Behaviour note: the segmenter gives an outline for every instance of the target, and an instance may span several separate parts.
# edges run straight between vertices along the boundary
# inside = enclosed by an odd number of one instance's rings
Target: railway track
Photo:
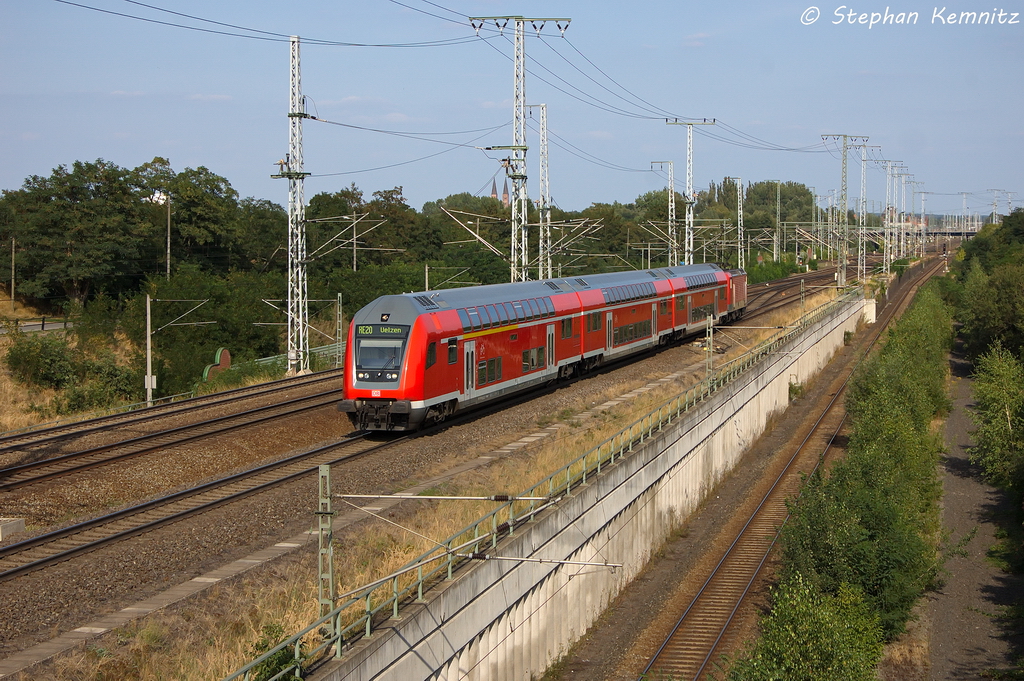
[[[162,526],[240,499],[317,471],[319,465],[345,462],[377,450],[389,447],[407,438],[394,439],[383,443],[367,441],[362,433],[338,442],[223,478],[84,522],[0,548],[0,583],[27,573],[156,529]]]
[[[341,394],[342,389],[335,389],[321,394],[296,398],[283,402],[256,408],[136,437],[118,442],[6,468],[0,470],[0,492],[5,492],[147,454],[198,439],[224,434],[235,430],[329,405],[335,403]]]
[[[790,458],[785,467],[692,600],[665,641],[651,659],[641,675],[641,680],[668,679],[702,679],[722,652],[734,649],[738,634],[732,625],[741,607],[761,573],[777,540],[779,531],[789,515],[784,502],[799,491],[802,477],[820,464],[846,419],[839,400],[859,360],[850,364],[829,388],[833,395]],[[936,273],[942,265],[941,261],[925,267],[913,285],[901,287],[898,300],[885,306],[874,333],[866,342],[862,357],[868,353],[897,312],[907,303],[918,285]]]
[[[308,386],[321,384],[336,380],[343,374],[340,369],[275,381],[151,407],[87,420],[36,429],[0,436],[0,455],[15,452],[30,452],[55,446],[69,439],[118,427],[205,408],[218,407],[233,403]]]

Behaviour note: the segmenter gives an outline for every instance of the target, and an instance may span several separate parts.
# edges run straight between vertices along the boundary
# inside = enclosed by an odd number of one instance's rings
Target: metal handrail
[[[372,633],[374,620],[383,613],[396,618],[403,604],[423,601],[423,592],[433,584],[452,577],[454,571],[473,560],[459,550],[470,546],[475,554],[483,542],[495,548],[501,538],[513,536],[517,526],[529,521],[551,502],[510,502],[504,503],[413,560],[388,577],[344,595],[345,599],[330,612],[227,677],[223,681],[242,679],[249,681],[255,668],[282,650],[292,647],[294,662],[269,680],[282,679],[289,673],[298,678],[306,661],[323,659],[333,646],[335,659],[341,659],[345,645]],[[603,468],[632,452],[637,446],[654,437],[669,425],[813,325],[863,295],[863,289],[857,287],[803,315],[796,323],[778,331],[744,354],[724,364],[702,381],[663,403],[517,496],[559,498],[569,494],[576,487],[587,483],[589,477],[600,474]],[[302,651],[302,640],[316,631],[322,639],[312,649]],[[374,593],[388,589],[388,595],[374,602]],[[404,586],[399,582],[402,576],[408,576]]]

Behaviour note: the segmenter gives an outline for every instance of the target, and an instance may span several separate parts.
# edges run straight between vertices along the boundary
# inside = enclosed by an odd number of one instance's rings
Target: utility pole
[[[776,260],[778,262],[779,255],[784,245],[784,238],[782,233],[781,218],[781,180],[776,180],[777,191],[776,210],[776,233],[775,238]]]
[[[11,241],[11,280],[10,287],[11,309],[12,315],[15,311],[15,237],[12,236]]]
[[[289,153],[285,160],[278,162],[281,171],[272,178],[284,178],[289,180],[288,224],[287,357],[289,375],[309,373],[308,316],[305,225],[304,208],[304,178],[310,174],[303,171],[302,120],[310,116],[304,112],[304,100],[301,89],[300,50],[300,40],[298,36],[290,36],[290,66]]]
[[[166,256],[166,280],[170,280],[171,258],[170,250],[171,244],[171,196],[169,192],[165,193],[166,201]]]
[[[839,233],[839,246],[838,250],[839,264],[837,278],[838,286],[845,286],[847,278],[848,243],[849,237],[848,194],[848,151],[851,139],[854,143],[865,143],[870,139],[866,136],[853,136],[845,134],[834,134],[832,135],[822,135],[823,140],[831,139],[835,141],[842,140],[842,158],[841,191],[839,199],[839,210],[842,214],[838,225]]]
[[[742,179],[739,177],[730,177],[726,179],[734,180],[736,184],[737,202],[737,234],[738,256],[737,269],[745,269],[744,235],[743,228],[743,193]]]
[[[716,119],[709,120],[705,118],[701,121],[682,122],[677,119],[671,120],[666,119],[666,123],[670,125],[687,125],[687,160],[686,183],[686,208],[684,246],[684,265],[693,265],[694,214],[693,210],[695,203],[693,184],[692,148],[693,144],[693,125],[712,125],[716,124]]]
[[[507,177],[512,180],[511,217],[512,222],[510,280],[514,282],[528,280],[527,266],[529,262],[527,217],[528,213],[526,158],[527,150],[525,112],[526,105],[525,84],[525,22],[530,21],[538,36],[547,21],[554,21],[563,35],[571,20],[567,18],[527,18],[520,16],[502,16],[498,17],[470,17],[469,21],[477,33],[486,23],[493,22],[501,33],[511,20],[514,24],[514,86],[513,109],[513,144],[509,147],[489,147],[493,149],[509,149],[511,153],[506,166]]]
[[[676,221],[675,191],[674,180],[674,161],[651,161],[652,169],[654,165],[662,166],[667,165],[669,174],[668,185],[668,267],[679,265],[678,250],[679,252]]]
[[[818,234],[818,197],[816,193],[816,187],[809,187],[812,196],[811,213],[811,236],[819,239],[817,245],[820,252],[820,237]],[[812,245],[814,243],[812,237]]]

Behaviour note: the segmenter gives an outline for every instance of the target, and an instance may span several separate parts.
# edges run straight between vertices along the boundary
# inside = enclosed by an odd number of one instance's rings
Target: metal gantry
[[[693,125],[712,125],[716,124],[716,119],[705,119],[698,121],[681,121],[677,119],[671,120],[666,119],[666,123],[670,125],[687,125],[687,147],[685,228],[684,241],[684,257],[683,264],[688,265],[694,264],[693,256],[694,250],[694,214],[693,209],[696,202],[693,187]]]
[[[470,17],[469,21],[477,33],[485,24],[493,22],[501,33],[511,21],[514,25],[514,60],[513,133],[513,144],[508,147],[488,147],[492,149],[507,149],[512,152],[506,162],[507,177],[512,181],[511,212],[511,242],[510,280],[514,282],[527,280],[529,259],[528,240],[528,205],[526,155],[528,149],[526,141],[525,40],[525,24],[529,21],[539,36],[546,22],[554,22],[563,34],[572,19],[566,18],[530,18],[519,16],[501,16],[497,17]]]
[[[829,135],[822,135],[822,140],[842,141],[841,176],[841,187],[838,202],[839,219],[838,224],[838,253],[837,284],[845,287],[847,279],[847,265],[849,245],[848,182],[848,153],[851,140],[855,144],[865,144],[869,138],[865,136],[856,136],[844,134],[833,134]]]
[[[302,120],[309,115],[305,113],[301,85],[300,54],[300,40],[298,36],[290,36],[289,139],[289,153],[285,159],[278,162],[281,171],[272,178],[286,178],[289,183],[288,218],[287,360],[289,375],[309,373],[308,315],[304,199],[304,178],[310,174],[303,171],[302,132]]]

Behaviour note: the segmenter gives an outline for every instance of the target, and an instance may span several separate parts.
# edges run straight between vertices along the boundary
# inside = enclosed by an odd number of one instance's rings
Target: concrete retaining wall
[[[735,465],[751,442],[762,433],[769,416],[788,405],[790,383],[804,383],[816,374],[842,344],[844,332],[854,332],[859,321],[874,322],[874,301],[855,301],[844,306],[707,400],[632,455],[607,468],[599,478],[582,487],[498,548],[499,555],[624,564],[622,569],[500,561],[483,562],[436,589],[427,602],[404,609],[399,619],[390,621],[319,672],[316,678],[349,681],[376,679],[410,680],[427,679],[494,681],[535,679],[587,630],[625,585],[634,579],[670,532],[695,510],[705,494]]]

